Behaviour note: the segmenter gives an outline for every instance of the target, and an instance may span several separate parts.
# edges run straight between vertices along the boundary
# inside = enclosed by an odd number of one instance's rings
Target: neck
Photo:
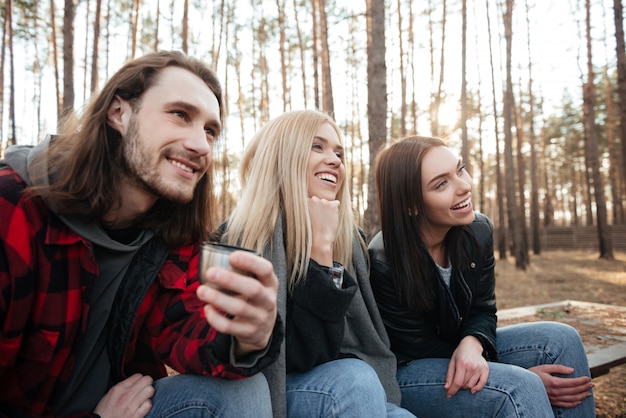
[[[157,197],[145,190],[140,188],[131,186],[123,182],[120,192],[121,200],[119,205],[111,208],[107,212],[100,220],[110,229],[117,229],[126,228],[132,226],[135,221],[143,216],[153,207],[157,200]]]
[[[444,244],[444,240],[447,232],[445,233],[437,233],[433,231],[422,233],[424,244],[428,252],[435,262],[439,265],[445,267],[447,264],[447,256]]]

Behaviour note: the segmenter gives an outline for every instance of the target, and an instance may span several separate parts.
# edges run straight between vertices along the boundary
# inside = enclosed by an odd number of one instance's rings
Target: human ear
[[[123,136],[126,131],[130,113],[130,106],[128,102],[116,95],[109,107],[107,111],[107,124],[112,128],[119,132]]]

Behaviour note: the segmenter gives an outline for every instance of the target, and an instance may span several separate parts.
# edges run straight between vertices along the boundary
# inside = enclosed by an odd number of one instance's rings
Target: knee
[[[384,393],[384,390],[376,372],[371,366],[362,360],[352,359],[338,360],[343,363],[336,374],[338,380],[334,386],[344,388],[348,391],[355,391],[359,393]]]
[[[565,350],[570,350],[583,349],[582,340],[577,330],[570,325],[557,322],[543,322],[541,323],[544,328],[544,333],[549,337],[548,341],[552,341],[552,346],[560,347]]]

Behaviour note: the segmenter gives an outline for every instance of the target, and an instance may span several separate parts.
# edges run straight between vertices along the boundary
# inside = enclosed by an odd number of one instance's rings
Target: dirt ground
[[[548,251],[538,255],[531,255],[531,263],[526,271],[516,270],[514,257],[510,257],[506,260],[497,260],[496,269],[496,294],[499,309],[503,309],[551,303],[566,300],[572,300],[621,306],[626,308],[626,252],[614,252],[615,259],[610,261],[598,259],[599,252],[581,251]],[[596,412],[598,418],[626,417],[626,364],[613,368],[608,374],[594,378],[595,388]],[[591,330],[579,329],[583,340],[590,337],[585,334]],[[557,315],[550,320],[560,320]]]

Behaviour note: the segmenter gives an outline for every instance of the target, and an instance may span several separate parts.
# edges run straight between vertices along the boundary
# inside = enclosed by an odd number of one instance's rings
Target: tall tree
[[[321,48],[322,68],[322,109],[334,118],[334,105],[332,85],[332,80],[330,66],[330,52],[328,40],[328,29],[326,8],[326,4],[325,0],[317,0],[318,4],[318,12]]]
[[[60,83],[59,65],[57,36],[56,27],[56,23],[55,0],[50,0],[50,25],[51,31],[50,38],[50,42],[52,50],[52,55],[54,74],[55,89],[56,117],[57,121],[60,121],[63,113],[63,96],[61,92]]]
[[[462,42],[461,71],[461,135],[461,140],[462,150],[461,155],[464,162],[467,166],[469,172],[472,172],[471,167],[471,162],[469,156],[469,145],[467,121],[468,116],[467,89],[467,8],[467,0],[462,0],[462,28],[461,32]]]
[[[407,110],[406,91],[406,80],[405,61],[403,37],[404,33],[402,23],[402,4],[401,0],[397,0],[398,19],[399,49],[400,80],[401,82],[401,114],[399,124],[400,122],[400,130],[401,136],[405,136],[407,132],[406,127]]]
[[[312,37],[313,35],[312,43],[313,65],[313,74],[314,96],[314,105],[316,109],[321,109],[319,86],[319,62],[320,58],[319,45],[319,25],[318,21],[319,7],[317,0],[311,0],[312,24]]]
[[[157,6],[155,20],[154,42],[153,50],[158,52],[159,48],[159,37],[160,23],[161,15],[160,0],[157,0]]]
[[[504,156],[507,175],[506,177],[507,211],[512,237],[513,252],[516,260],[516,268],[525,270],[529,263],[527,249],[525,245],[522,216],[516,197],[516,173],[513,159],[512,138],[513,115],[515,103],[514,96],[511,70],[512,60],[512,26],[513,0],[506,0],[506,9],[504,13],[504,26],[506,46],[506,87],[504,97],[504,106],[503,106],[505,145]]]
[[[14,58],[13,9],[13,0],[6,0],[5,5],[5,24],[9,56],[9,80],[10,84],[9,93],[9,129],[10,133],[7,140],[7,147],[17,143],[15,112],[15,77]]]
[[[430,115],[431,119],[431,132],[434,137],[440,135],[439,116],[440,107],[443,99],[443,91],[445,55],[446,24],[447,18],[447,4],[446,0],[443,0],[442,5],[441,36],[440,64],[439,67],[439,79],[437,89],[434,98],[432,98]]]
[[[4,74],[6,51],[6,46],[7,30],[9,22],[8,16],[9,6],[9,1],[7,0],[3,6],[1,15],[2,19],[2,39],[0,43],[0,119],[0,158],[2,158],[4,153],[4,143],[2,128],[4,125]]]
[[[492,44],[491,21],[490,15],[489,0],[485,0],[488,36],[490,63],[491,84],[492,94],[492,102],[494,122],[495,147],[496,155],[495,171],[496,171],[496,190],[498,212],[497,227],[497,245],[500,259],[506,259],[507,250],[506,241],[507,232],[505,214],[505,199],[503,179],[501,167],[500,139],[498,117],[498,110],[496,97],[494,59]]]
[[[96,0],[96,8],[94,20],[93,39],[91,69],[91,79],[90,90],[93,94],[98,88],[98,63],[100,32],[100,28],[101,12],[102,0]]]
[[[84,35],[85,35],[83,56],[84,60],[83,71],[83,96],[82,100],[86,101],[89,96],[89,89],[87,88],[87,84],[88,74],[90,70],[90,67],[88,62],[89,58],[89,36],[90,32],[89,30],[90,24],[89,20],[91,15],[91,0],[86,0],[85,22],[85,26]]]
[[[131,43],[130,58],[133,59],[136,57],[137,43],[137,39],[139,28],[139,16],[140,12],[141,0],[132,0],[132,10],[130,22],[131,36]]]
[[[535,117],[532,64],[531,45],[531,32],[530,8],[527,0],[525,0],[526,12],[527,45],[528,57],[528,88],[528,118],[529,122],[528,131],[528,140],[531,154],[530,163],[531,198],[530,211],[530,221],[532,233],[532,243],[533,253],[537,255],[541,253],[540,230],[539,201],[538,170],[535,127],[534,122]]]
[[[189,50],[188,42],[189,34],[189,0],[184,0],[183,5],[183,9],[182,30],[181,34],[182,42],[182,51],[187,54]]]
[[[587,81],[583,89],[583,106],[586,131],[585,151],[588,156],[587,159],[591,164],[590,170],[593,182],[593,194],[595,198],[600,258],[610,260],[614,259],[612,243],[607,218],[607,212],[603,184],[600,173],[599,166],[597,135],[595,123],[595,93],[594,74],[592,56],[591,27],[591,13],[590,0],[586,0],[585,4],[586,14],[587,67]]]
[[[606,60],[603,71],[605,100],[606,104],[606,114],[605,119],[607,150],[609,165],[609,177],[613,214],[613,224],[620,224],[624,222],[624,209],[622,199],[623,191],[621,177],[618,167],[620,167],[620,155],[615,152],[616,145],[615,132],[614,109],[613,93],[614,91],[610,74],[610,54],[608,53],[607,34],[607,25],[604,25],[603,31],[604,31],[603,41]],[[603,20],[606,21],[606,8],[603,6]]]
[[[75,0],[65,0],[63,31],[63,75],[63,117],[74,109],[74,28],[75,6]]]
[[[283,112],[287,111],[287,101],[288,103],[287,94],[288,90],[287,83],[287,68],[285,46],[286,40],[285,17],[285,0],[276,0],[278,15],[279,39],[279,48],[281,64],[282,97],[283,107]]]
[[[368,67],[367,73],[368,87],[368,111],[369,148],[368,195],[368,203],[365,215],[368,236],[372,237],[380,228],[380,219],[376,203],[374,172],[374,162],[376,154],[385,141],[387,130],[387,89],[385,56],[386,52],[385,41],[385,6],[383,1],[375,0],[366,0],[367,53]]]
[[[306,62],[305,54],[306,50],[305,43],[301,27],[300,26],[299,14],[297,0],[293,0],[293,8],[294,12],[295,28],[297,33],[299,50],[300,56],[300,61],[302,85],[302,95],[304,103],[304,108],[308,107],[307,81]]]
[[[623,24],[623,15],[622,0],[614,0],[614,20],[615,26],[616,48],[617,68],[618,84],[617,89],[619,100],[619,104],[621,144],[621,155],[622,159],[621,164],[622,169],[621,176],[624,194],[626,194],[626,54]]]

